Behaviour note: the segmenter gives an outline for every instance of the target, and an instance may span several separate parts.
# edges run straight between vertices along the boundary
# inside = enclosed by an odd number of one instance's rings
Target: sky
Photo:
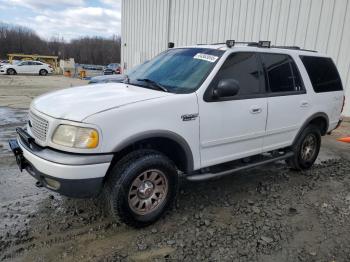
[[[47,40],[53,37],[63,38],[68,41],[77,38],[85,36],[94,36],[109,37],[118,34],[120,35],[121,29],[121,0],[0,0],[0,22],[12,25],[18,25],[25,26],[35,31],[41,37]]]

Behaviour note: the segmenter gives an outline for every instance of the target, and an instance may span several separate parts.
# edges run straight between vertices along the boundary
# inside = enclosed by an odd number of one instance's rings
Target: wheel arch
[[[6,69],[6,73],[8,73],[9,70],[13,70],[15,73],[16,74],[17,74],[17,70],[14,68],[11,67]]]
[[[294,139],[293,144],[295,143],[301,133],[308,125],[313,124],[319,127],[320,127],[321,135],[323,136],[327,134],[327,132],[329,125],[329,119],[326,113],[321,112],[317,112],[319,113],[316,113],[307,118],[303,125],[302,125]]]
[[[192,151],[189,145],[185,139],[181,136],[175,133],[170,131],[157,130],[153,131],[146,132],[132,136],[125,141],[114,148],[115,155],[112,162],[111,166],[131,151],[144,148],[149,149],[154,149],[159,151],[163,153],[171,159],[176,165],[180,170],[187,173],[193,171],[194,165],[194,161]]]

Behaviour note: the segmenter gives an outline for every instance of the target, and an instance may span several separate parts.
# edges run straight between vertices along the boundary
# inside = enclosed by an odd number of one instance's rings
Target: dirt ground
[[[350,134],[350,122],[346,122],[330,136],[323,137],[321,154],[316,165],[310,170],[302,173],[289,170],[283,162],[239,173],[222,179],[198,183],[182,182],[176,207],[169,214],[152,226],[144,229],[133,229],[112,220],[104,209],[102,200],[75,200],[60,196],[45,189],[36,188],[33,179],[26,173],[20,173],[8,149],[6,141],[14,135],[14,127],[24,125],[28,106],[32,98],[47,91],[82,84],[86,82],[59,77],[44,77],[0,76],[0,261],[178,261],[350,261],[350,144],[337,142],[336,138]]]

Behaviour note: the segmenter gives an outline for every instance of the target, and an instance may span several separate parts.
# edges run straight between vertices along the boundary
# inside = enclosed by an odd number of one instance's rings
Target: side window
[[[274,93],[281,92],[290,92],[301,91],[303,90],[303,86],[299,72],[294,62],[288,55],[280,54],[261,54],[262,62],[266,73],[268,86],[269,86],[270,92]]]
[[[300,56],[303,63],[310,78],[313,88],[316,93],[326,92],[337,91],[343,90],[341,80],[338,72],[336,67],[331,58],[318,57],[304,56]]]
[[[260,84],[260,77],[261,73],[259,70],[258,62],[256,53],[250,52],[238,52],[240,53],[235,53],[229,56],[224,63],[211,83],[210,88],[217,86],[220,80],[225,79],[233,79],[239,82],[240,88],[239,92],[237,97],[244,96],[248,96],[255,95],[261,93]]]

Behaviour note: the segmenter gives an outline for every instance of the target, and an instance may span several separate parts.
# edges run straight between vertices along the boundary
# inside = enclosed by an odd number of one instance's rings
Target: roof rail
[[[286,49],[290,49],[303,51],[312,52],[317,52],[316,50],[312,50],[300,48],[299,46],[270,46],[273,48]]]
[[[232,47],[236,44],[245,44],[248,46],[256,47],[261,48],[272,48],[287,49],[304,51],[311,52],[318,52],[314,50],[305,49],[301,48],[298,46],[284,46],[270,45],[271,42],[269,41],[261,41],[257,42],[251,41],[242,41],[228,40],[225,42],[216,43],[208,44],[196,44],[199,45],[227,45],[228,47]]]

